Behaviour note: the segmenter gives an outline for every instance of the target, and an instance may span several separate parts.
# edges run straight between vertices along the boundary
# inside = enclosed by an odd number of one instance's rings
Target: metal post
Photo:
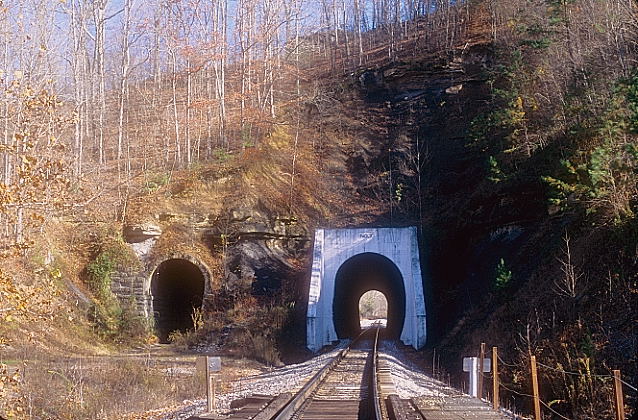
[[[622,387],[621,376],[620,370],[613,370],[614,382],[615,399],[616,417],[617,420],[625,420],[624,403],[624,399]]]
[[[206,378],[207,400],[207,411],[212,413],[214,405],[213,402],[214,397],[213,390],[211,382],[211,376],[210,367],[209,356],[206,356],[205,360],[206,364],[205,375],[206,373]]]
[[[492,350],[492,363],[493,385],[493,408],[498,411],[499,408],[499,388],[498,365],[498,356],[497,347],[493,345]]]
[[[536,358],[534,354],[530,356],[532,383],[532,387],[534,403],[534,410],[535,420],[541,420],[541,415],[540,402],[538,382],[537,371]]]
[[[480,400],[483,395],[483,378],[484,374],[483,372],[485,356],[485,343],[481,343],[480,348],[478,366],[478,383],[477,396]]]
[[[471,368],[469,371],[469,394],[473,397],[478,397],[478,377],[479,373],[478,358],[476,357],[470,357],[472,363]]]

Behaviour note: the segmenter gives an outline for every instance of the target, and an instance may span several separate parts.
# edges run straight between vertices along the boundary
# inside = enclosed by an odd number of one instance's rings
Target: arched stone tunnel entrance
[[[168,342],[169,334],[174,331],[184,332],[193,328],[193,322],[191,316],[194,310],[202,307],[206,278],[199,266],[185,259],[173,258],[162,262],[155,270],[152,275],[150,288],[152,303],[155,331],[161,343]]]
[[[335,279],[335,289],[333,301],[333,318],[336,334],[339,339],[356,337],[361,331],[360,324],[359,301],[363,294],[371,290],[377,290],[385,296],[388,303],[387,314],[387,326],[385,330],[385,337],[392,339],[398,339],[402,332],[405,316],[406,299],[403,278],[400,271],[393,262],[383,255],[372,253],[364,253],[353,256],[343,263],[337,272]]]

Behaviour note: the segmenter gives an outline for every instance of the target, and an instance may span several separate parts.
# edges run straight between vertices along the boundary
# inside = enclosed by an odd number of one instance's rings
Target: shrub
[[[97,244],[95,245],[98,251],[94,260],[87,265],[88,283],[91,290],[99,300],[104,301],[108,300],[111,295],[110,287],[111,283],[111,276],[119,266],[131,267],[135,267],[139,266],[139,262],[133,252],[125,243],[119,232],[113,231],[99,232]]]
[[[505,175],[500,168],[498,160],[493,156],[489,156],[488,161],[489,172],[488,176],[488,180],[494,183],[498,183],[506,179]]]
[[[110,252],[106,251],[100,253],[93,262],[89,263],[87,267],[87,271],[89,275],[89,285],[92,291],[100,300],[104,300],[110,295],[111,275],[116,270],[116,262],[113,256]]]
[[[104,338],[119,342],[132,343],[142,341],[148,338],[151,332],[151,328],[148,320],[137,313],[134,306],[131,302],[120,303],[114,296],[112,296],[100,301],[94,301],[92,306],[89,311],[89,319],[93,324],[96,330],[96,333]]]
[[[230,160],[231,156],[232,156],[229,151],[223,148],[217,148],[213,150],[213,152],[214,158],[221,163],[224,163]]]
[[[87,284],[96,298],[89,312],[89,317],[96,328],[98,333],[104,337],[121,341],[129,341],[147,337],[150,330],[148,322],[137,314],[133,302],[120,303],[111,291],[111,277],[119,266],[136,267],[139,263],[132,252],[124,242],[120,235],[115,232],[100,232],[97,245],[98,251],[95,259],[86,266],[87,275]]]
[[[502,257],[496,267],[495,279],[494,284],[495,289],[500,291],[508,287],[512,278],[512,273],[507,267],[505,262]]]
[[[170,173],[157,173],[159,174],[150,175],[147,179],[145,185],[148,193],[152,193],[156,191],[162,187],[169,184],[171,177]]]
[[[557,175],[541,177],[549,187],[549,200],[551,204],[560,206],[563,210],[576,203],[582,205],[587,213],[598,213],[603,215],[603,219],[611,219],[617,223],[635,216],[635,199],[638,194],[638,147],[635,141],[633,130],[638,128],[638,74],[627,81],[620,82],[608,104],[607,112],[596,120],[595,139],[599,145],[589,150],[581,151],[561,162],[562,169]]]

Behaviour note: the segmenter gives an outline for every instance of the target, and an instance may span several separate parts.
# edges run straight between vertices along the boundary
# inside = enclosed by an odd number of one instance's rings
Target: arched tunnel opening
[[[157,337],[161,343],[167,343],[171,332],[177,331],[185,332],[193,328],[193,322],[192,315],[196,309],[200,309],[202,305],[205,283],[204,275],[198,266],[184,259],[170,259],[161,263],[153,273],[151,281],[151,285],[155,330]]]
[[[359,300],[360,325],[361,329],[369,328],[377,326],[386,328],[387,324],[387,299],[384,294],[377,290],[371,290],[364,293]]]
[[[333,319],[336,333],[339,339],[357,337],[361,331],[359,302],[365,293],[374,289],[384,295],[387,301],[387,325],[384,332],[384,336],[390,339],[399,339],[402,331],[405,318],[406,300],[403,278],[397,266],[387,257],[374,253],[363,253],[354,256],[343,263],[337,272],[335,280],[335,290],[333,304]]]

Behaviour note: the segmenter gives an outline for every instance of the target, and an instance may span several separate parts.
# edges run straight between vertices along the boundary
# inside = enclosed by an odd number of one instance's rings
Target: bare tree
[[[95,26],[94,57],[95,74],[97,81],[97,88],[96,103],[98,111],[97,126],[97,137],[98,161],[100,165],[104,164],[106,160],[104,148],[104,136],[106,109],[106,90],[105,55],[106,31],[106,9],[108,0],[92,0],[92,4],[93,22]]]
[[[561,270],[563,274],[561,278],[554,280],[554,283],[558,294],[571,298],[575,298],[578,294],[580,280],[583,276],[572,262],[572,258],[570,246],[570,238],[566,233],[563,239],[565,246],[563,250],[563,258],[558,260],[561,266]]]

